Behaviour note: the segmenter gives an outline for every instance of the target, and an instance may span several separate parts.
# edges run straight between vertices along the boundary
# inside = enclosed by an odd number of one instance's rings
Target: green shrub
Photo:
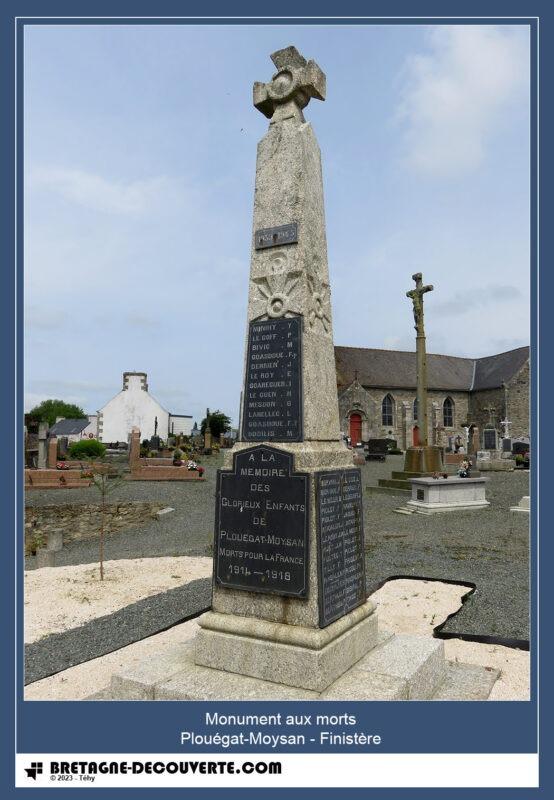
[[[524,458],[523,454],[516,454],[515,457],[515,463],[519,465],[524,463]]]
[[[91,458],[99,458],[103,457],[106,451],[106,446],[97,440],[93,439],[84,439],[73,443],[69,446],[69,454],[72,459]]]

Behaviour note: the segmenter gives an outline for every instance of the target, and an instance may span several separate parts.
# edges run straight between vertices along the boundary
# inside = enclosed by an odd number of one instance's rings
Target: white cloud
[[[497,126],[501,112],[511,103],[522,97],[529,81],[527,40],[518,28],[477,25],[473,26],[436,26],[429,32],[430,54],[409,56],[405,64],[405,75],[397,117],[407,125],[404,142],[406,162],[417,171],[441,176],[459,173],[476,167],[482,162],[492,134]]]
[[[99,175],[82,170],[59,167],[37,167],[30,172],[28,178],[28,187],[32,190],[38,189],[59,195],[71,203],[101,212],[135,216],[141,215],[160,203],[166,204],[171,201],[175,202],[180,193],[180,188],[174,180],[164,176],[158,176],[147,179],[127,182],[109,180]]]
[[[481,287],[479,293],[472,296],[471,303],[468,304],[467,293],[457,292],[448,300],[435,303],[433,307],[433,314],[437,317],[449,317],[467,314],[488,306],[493,306],[497,309],[502,305],[509,303],[516,303],[524,306],[527,310],[528,303],[522,301],[522,292],[514,286],[492,284]]]

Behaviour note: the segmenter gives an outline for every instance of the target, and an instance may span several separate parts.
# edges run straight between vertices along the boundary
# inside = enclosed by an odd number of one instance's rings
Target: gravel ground
[[[529,473],[525,471],[488,473],[487,499],[491,502],[490,508],[480,511],[453,512],[428,516],[395,514],[394,509],[404,505],[408,495],[395,495],[366,493],[364,504],[367,579],[370,593],[391,576],[420,577],[475,584],[476,590],[466,597],[461,609],[445,623],[441,630],[441,636],[490,637],[522,646],[529,638],[529,516],[510,513],[509,507],[517,504],[522,496],[529,494]],[[391,456],[385,464],[375,463],[363,467],[366,485],[375,485],[378,478],[390,473],[390,469],[402,469],[402,456]]]
[[[108,615],[94,619],[81,626],[59,633],[52,634],[25,646],[25,685],[112,652],[163,631],[194,616],[211,605],[211,579],[204,578],[141,600]]]
[[[108,686],[113,674],[136,667],[143,661],[158,657],[168,649],[193,637],[198,631],[197,621],[193,619],[160,633],[89,661],[78,664],[27,685],[25,691],[25,700],[82,700]],[[380,628],[396,633],[407,633],[431,636],[435,625],[457,610],[467,588],[444,583],[402,579],[388,582],[372,598],[376,602]],[[527,700],[529,696],[529,653],[501,646],[452,639],[445,642],[445,655],[448,660],[497,668],[502,672],[494,686],[489,700]]]
[[[467,597],[461,609],[444,624],[441,634],[445,636],[489,637],[521,645],[529,639],[528,517],[511,513],[508,509],[529,493],[529,474],[523,470],[510,473],[488,473],[487,496],[492,505],[488,510],[451,513],[432,516],[395,514],[394,509],[404,505],[409,495],[364,492],[364,519],[367,555],[366,564],[368,588],[371,593],[392,576],[418,577],[469,583],[477,589]],[[128,482],[119,488],[113,499],[163,502],[176,510],[159,521],[146,520],[145,524],[127,529],[106,539],[106,559],[211,554],[215,506],[215,470],[221,460],[203,458],[207,481],[198,483]],[[93,486],[85,489],[28,492],[25,499],[29,506],[99,501]],[[71,542],[59,555],[59,565],[97,562],[98,546],[96,541]],[[390,477],[391,470],[402,470],[403,456],[389,456],[386,463],[370,462],[362,467],[364,485],[376,485],[378,477]],[[32,567],[33,559],[28,559],[27,568]]]

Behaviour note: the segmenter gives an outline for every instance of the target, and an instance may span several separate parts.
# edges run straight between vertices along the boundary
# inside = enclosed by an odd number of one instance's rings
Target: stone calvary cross
[[[412,277],[416,284],[415,289],[406,292],[406,296],[412,299],[413,303],[413,308],[415,327],[418,336],[425,336],[424,329],[423,302],[423,295],[428,292],[433,291],[433,285],[423,285],[422,277],[422,273],[415,273]]]
[[[415,273],[412,277],[416,284],[415,289],[406,292],[406,296],[412,299],[415,328],[417,334],[416,341],[417,377],[417,395],[419,438],[420,445],[425,447],[429,444],[428,439],[427,379],[426,348],[425,340],[424,321],[423,294],[433,290],[433,285],[423,285],[422,273]]]

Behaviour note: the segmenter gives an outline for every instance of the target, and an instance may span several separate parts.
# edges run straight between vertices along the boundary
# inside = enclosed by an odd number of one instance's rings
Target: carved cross
[[[508,438],[509,434],[509,426],[512,424],[511,421],[506,418],[505,419],[500,421],[500,426],[501,424],[504,430],[504,435],[507,439]]]
[[[493,425],[494,423],[494,416],[496,411],[496,407],[492,406],[488,406],[490,407],[484,407],[483,410],[489,413],[489,424]]]
[[[270,57],[278,70],[269,83],[255,82],[253,88],[253,103],[256,108],[274,123],[293,117],[303,122],[302,108],[306,107],[312,97],[324,101],[326,92],[326,77],[317,64],[312,60],[307,61],[293,45],[273,53]]]
[[[413,303],[413,309],[415,325],[415,330],[419,336],[424,336],[423,305],[423,295],[427,292],[433,291],[433,285],[423,285],[422,278],[422,273],[417,273],[411,276],[416,284],[415,289],[406,292],[406,296],[412,299]]]

